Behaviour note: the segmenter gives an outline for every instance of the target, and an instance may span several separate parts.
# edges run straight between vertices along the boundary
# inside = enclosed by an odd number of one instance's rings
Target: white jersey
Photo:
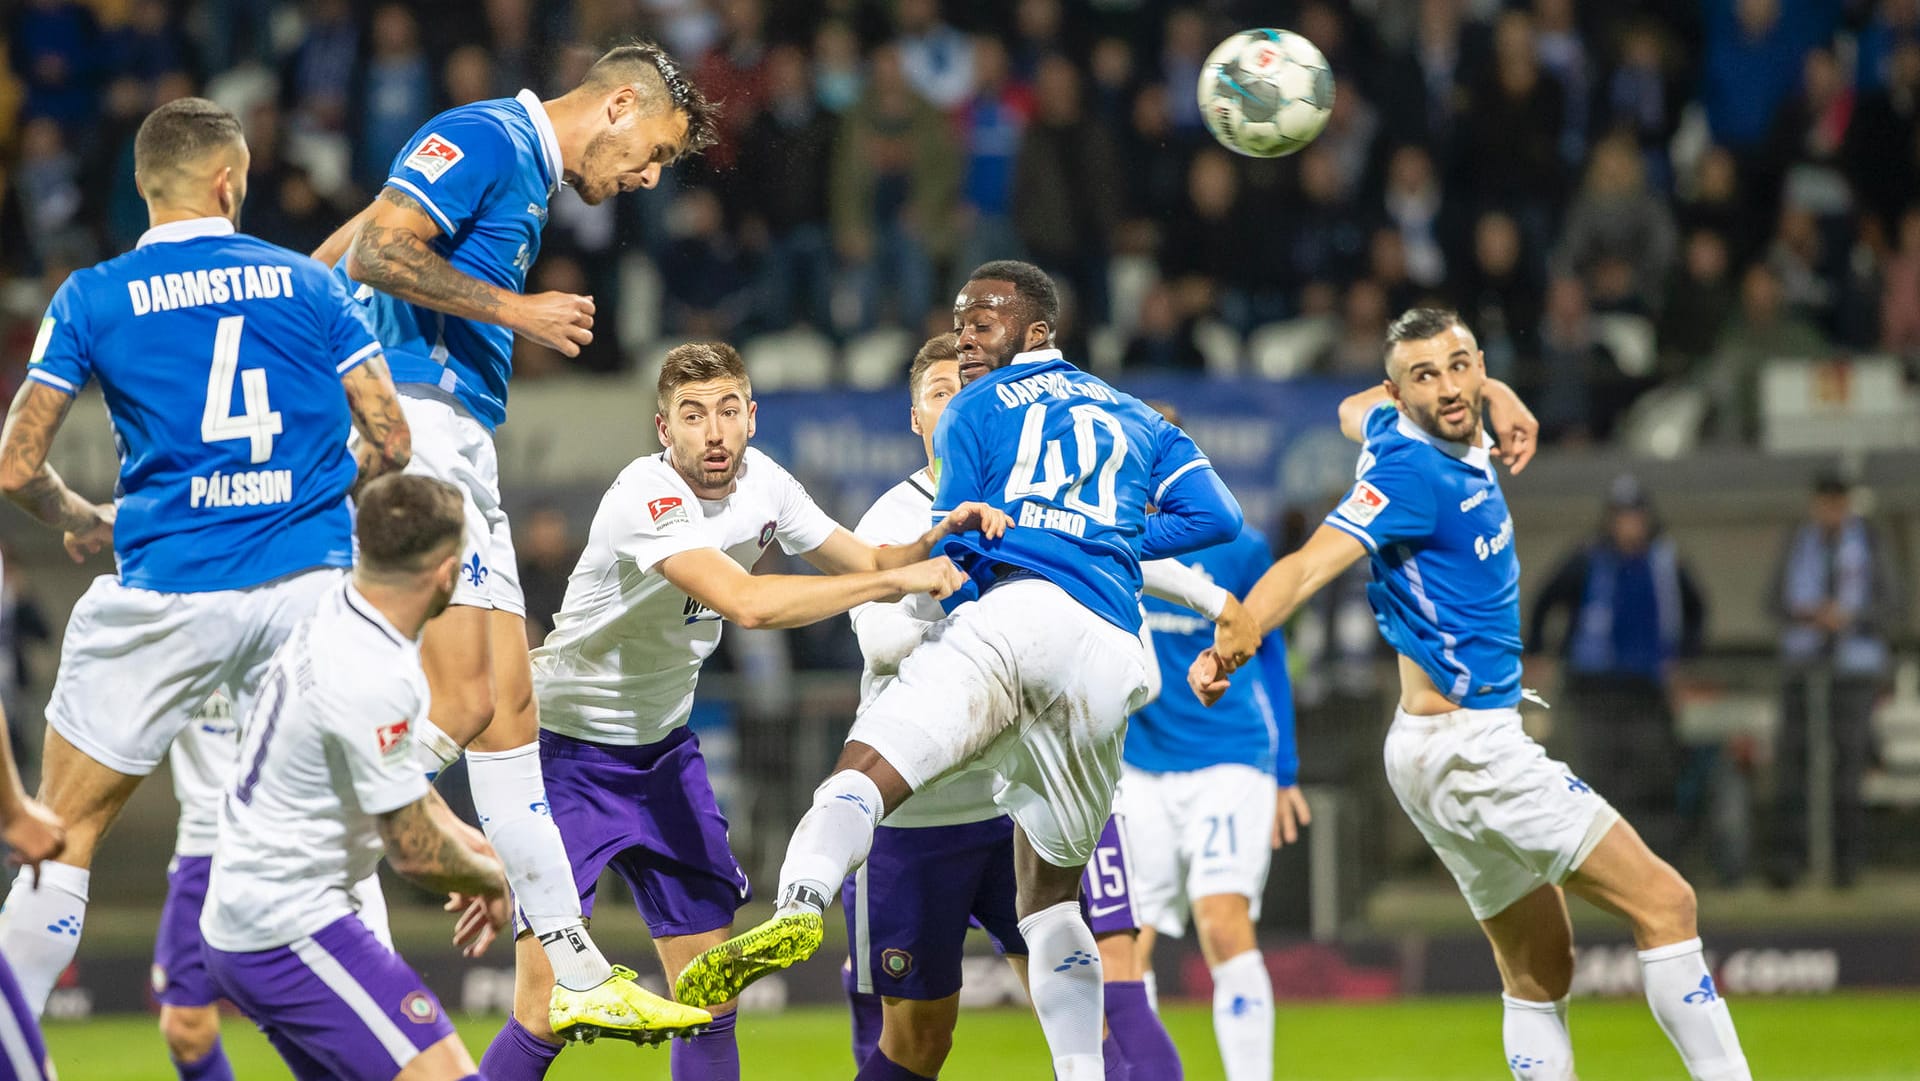
[[[426,797],[429,785],[412,755],[412,725],[426,716],[429,699],[417,643],[400,633],[348,583],[330,593],[276,653],[259,691],[240,754],[237,775],[223,802],[219,839],[200,925],[206,943],[227,953],[260,951],[290,944],[357,910],[350,888],[371,874],[384,851],[377,817]]]
[[[199,857],[215,853],[221,804],[226,790],[233,777],[238,754],[238,733],[232,705],[224,691],[212,695],[174,740],[169,752],[169,764],[175,796],[180,809],[175,848],[175,856]]]
[[[700,668],[719,645],[722,618],[678,590],[658,568],[665,559],[685,551],[717,548],[749,571],[775,538],[790,556],[819,548],[838,527],[783,467],[751,447],[745,451],[734,491],[722,500],[699,500],[663,453],[636,460],[619,475],[602,500],[551,633],[531,657],[542,728],[595,743],[632,746],[655,743],[685,723],[691,711]]]

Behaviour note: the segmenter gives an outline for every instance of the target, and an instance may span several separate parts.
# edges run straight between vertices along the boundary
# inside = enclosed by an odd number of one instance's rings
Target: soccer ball
[[[1241,31],[1225,39],[1206,57],[1197,86],[1198,102],[1207,127],[1222,145],[1239,154],[1264,158],[1284,156],[1300,150],[1318,136],[1327,123],[1335,99],[1334,79],[1325,57],[1308,39],[1291,31],[1264,28]]]

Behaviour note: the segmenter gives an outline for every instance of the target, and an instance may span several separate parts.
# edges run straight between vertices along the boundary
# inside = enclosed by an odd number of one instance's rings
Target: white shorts
[[[303,572],[246,589],[191,593],[164,593],[122,586],[115,576],[100,576],[76,604],[65,632],[56,682],[46,713],[48,725],[89,757],[120,773],[144,777],[157,767],[178,733],[218,688],[254,686],[272,654],[329,589],[339,588],[346,571],[326,568]]]
[[[1128,830],[1131,886],[1140,923],[1174,939],[1183,936],[1194,898],[1226,894],[1247,897],[1253,919],[1258,920],[1271,859],[1270,842],[1276,808],[1276,783],[1272,774],[1244,764],[1223,764],[1192,771],[1157,773],[1126,766],[1116,798],[1116,812],[1125,818]]]
[[[1056,585],[1036,578],[1021,578],[995,587],[979,600],[962,605],[935,627],[902,664],[897,678],[859,715],[847,739],[872,745],[916,791],[964,765],[976,765],[996,775],[995,804],[1017,821],[1041,857],[1061,868],[1083,867],[1092,855],[1113,805],[1127,717],[1145,693],[1147,667],[1137,638],[1086,609]]]
[[[1559,884],[1578,868],[1620,816],[1565,764],[1551,758],[1524,732],[1518,710],[1510,709],[1460,710],[1433,716],[1414,716],[1398,710],[1385,742],[1384,757],[1389,783],[1404,810],[1455,878],[1476,919],[1491,918],[1546,883]]]
[[[451,604],[506,611],[524,617],[525,608],[510,525],[500,500],[497,457],[491,433],[452,399],[428,389],[408,385],[399,398],[411,432],[412,455],[405,473],[435,477],[461,490],[466,524],[461,566]]]

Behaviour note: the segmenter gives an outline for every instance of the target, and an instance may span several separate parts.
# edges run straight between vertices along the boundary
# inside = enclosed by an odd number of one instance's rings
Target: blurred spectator
[[[1207,148],[1193,156],[1186,179],[1186,197],[1166,231],[1160,259],[1165,273],[1174,280],[1189,277],[1206,281],[1219,291],[1239,290],[1248,283],[1255,246],[1244,223],[1236,213],[1239,203],[1239,180],[1233,161],[1223,149]]]
[[[1196,372],[1204,371],[1204,359],[1193,338],[1194,320],[1192,313],[1182,313],[1176,294],[1176,287],[1157,283],[1142,296],[1136,326],[1123,355],[1122,368],[1129,373],[1174,370]]]
[[[1802,0],[1784,5],[1778,0],[1712,0],[1707,4],[1708,36],[1701,93],[1715,140],[1743,154],[1762,150],[1780,104],[1793,92],[1802,73],[1802,60],[1808,50],[1831,31],[1841,4],[1827,0]]]
[[[1899,220],[1895,247],[1884,265],[1881,301],[1880,349],[1910,358],[1920,357],[1920,202],[1909,207]]]
[[[1631,135],[1646,160],[1649,184],[1663,191],[1672,189],[1666,146],[1678,125],[1684,101],[1674,65],[1669,60],[1670,43],[1656,22],[1638,21],[1628,26],[1621,39],[1619,60],[1608,80],[1603,107],[1604,129]]]
[[[1311,368],[1318,373],[1341,378],[1368,379],[1379,375],[1382,364],[1382,351],[1390,318],[1386,290],[1373,280],[1362,278],[1347,288],[1341,308],[1339,335],[1312,360]]]
[[[1701,228],[1688,235],[1679,274],[1670,282],[1666,301],[1662,309],[1658,337],[1663,356],[1663,368],[1668,375],[1681,376],[1697,369],[1713,350],[1721,331],[1734,311],[1736,299],[1731,263],[1724,236],[1710,229]]]
[[[495,97],[513,96],[522,87],[540,89],[542,73],[538,71],[532,0],[484,0],[489,42],[495,69]],[[578,80],[550,85],[567,88],[578,85]]]
[[[134,176],[133,141],[138,127],[154,104],[151,82],[130,76],[121,76],[108,83],[102,98],[102,111],[92,136],[93,152],[82,165],[83,196],[87,218],[104,227],[106,243],[115,252],[131,249],[149,225],[145,202],[139,195]]]
[[[1173,130],[1165,85],[1156,82],[1143,85],[1134,96],[1129,125],[1123,141],[1129,214],[1154,224],[1170,222],[1184,204],[1193,149],[1202,144],[1180,139]]]
[[[27,92],[22,114],[29,118],[43,117],[82,131],[96,104],[99,28],[89,7],[74,0],[27,0],[13,14],[8,28],[9,62],[14,73],[24,82]]]
[[[1888,64],[1889,75],[1883,88],[1863,96],[1848,132],[1844,153],[1850,179],[1858,190],[1865,211],[1889,226],[1920,186],[1920,95],[1920,41],[1909,40],[1897,46]]]
[[[1784,302],[1781,283],[1776,273],[1764,263],[1750,266],[1741,280],[1740,305],[1716,339],[1708,386],[1716,410],[1716,426],[1722,436],[1749,439],[1758,432],[1758,376],[1765,363],[1776,358],[1809,358],[1824,355],[1831,348],[1828,340],[1815,326],[1789,312]]]
[[[1685,191],[1678,212],[1682,231],[1691,232],[1705,228],[1716,232],[1727,242],[1733,263],[1744,265],[1763,243],[1762,231],[1741,183],[1738,164],[1731,152],[1723,147],[1711,147],[1700,159],[1694,171],[1690,190]]]
[[[1398,231],[1405,254],[1407,277],[1420,287],[1430,289],[1444,284],[1448,268],[1448,252],[1458,251],[1458,209],[1447,200],[1427,149],[1417,146],[1402,146],[1393,152],[1388,166],[1384,205],[1387,218]]]
[[[123,24],[106,32],[102,38],[102,71],[116,77],[128,76],[150,81],[170,72],[185,71],[190,67],[185,46],[176,28],[172,25],[166,0],[137,0],[132,5]]]
[[[267,184],[251,191],[246,206],[246,217],[249,231],[262,238],[302,253],[311,252],[322,244],[345,216],[321,196],[307,170],[297,165],[289,165],[276,171]]]
[[[1646,189],[1643,159],[1631,138],[1619,134],[1599,142],[1589,162],[1585,184],[1571,207],[1556,258],[1557,272],[1580,277],[1597,304],[1610,308],[1634,308],[1652,312],[1664,296],[1665,280],[1676,251],[1675,223],[1665,203]]]
[[[1014,0],[1014,31],[1010,45],[1010,57],[1015,78],[1024,83],[1031,83],[1036,77],[1041,61],[1049,55],[1067,51],[1064,35],[1064,14],[1060,0]],[[1194,76],[1197,81],[1198,71],[1196,66]]]
[[[1844,252],[1838,260],[1826,254],[1820,222],[1811,212],[1789,206],[1782,210],[1778,230],[1765,258],[1780,281],[1784,301],[1797,314],[1822,327],[1831,327],[1838,300],[1838,275],[1844,273]]]
[[[888,317],[901,326],[918,326],[933,298],[933,259],[944,257],[955,212],[959,173],[947,123],[907,84],[897,48],[883,44],[871,57],[871,81],[860,103],[845,118],[836,143],[831,199],[835,245],[857,294],[857,317],[835,322],[865,329]]]
[[[1920,44],[1920,0],[1878,0],[1872,17],[1856,38],[1856,85],[1863,95],[1884,88],[1893,76],[1894,57],[1899,49],[1910,44]]]
[[[1358,277],[1369,256],[1371,232],[1353,201],[1354,193],[1341,185],[1337,165],[1327,150],[1315,145],[1298,154],[1300,194],[1289,215],[1276,212],[1251,215],[1240,223],[1241,230],[1275,232],[1276,250],[1282,253],[1281,270],[1285,286],[1294,293],[1313,282],[1346,283]],[[1255,311],[1255,323],[1286,314]]]
[[[1006,49],[996,38],[982,36],[972,48],[974,85],[972,96],[960,107],[960,137],[966,152],[960,198],[964,224],[960,262],[969,268],[993,259],[1010,257],[1019,253],[1019,239],[1014,228],[1011,203],[1015,180],[1015,167],[1027,122],[1033,111],[1033,96],[1028,88],[1011,82]]]
[[[1369,237],[1367,249],[1367,266],[1364,276],[1369,278],[1384,291],[1389,306],[1397,313],[1414,306],[1429,293],[1420,289],[1409,276],[1408,253],[1400,231],[1388,226],[1382,226],[1373,230]]]
[[[1535,378],[1522,381],[1540,386],[1536,398],[1543,440],[1583,442],[1607,437],[1617,416],[1624,411],[1637,389],[1617,367],[1610,352],[1599,341],[1585,290],[1577,278],[1558,277],[1547,286],[1540,336],[1539,372]]]
[[[865,83],[858,40],[851,28],[842,21],[828,21],[815,33],[813,62],[815,94],[821,106],[834,114],[845,114],[860,101]]]
[[[1542,291],[1524,258],[1523,238],[1513,218],[1497,210],[1484,214],[1474,226],[1474,264],[1455,279],[1457,286],[1455,305],[1472,327],[1483,350],[1489,375],[1511,382],[1520,376],[1521,358],[1537,356],[1538,343],[1537,330],[1542,308]]]
[[[468,44],[455,49],[446,59],[442,74],[443,89],[449,107],[490,99],[495,93],[495,80],[492,56],[485,47],[477,44]]]
[[[672,237],[661,262],[667,302],[665,325],[669,333],[685,339],[729,339],[742,320],[752,299],[747,293],[751,282],[745,260],[726,230],[720,201],[711,189],[696,188],[683,191],[675,200],[669,219]],[[550,284],[541,288],[589,293],[583,272],[578,286]],[[581,364],[607,370],[618,365],[593,364],[583,351]],[[609,336],[596,327],[595,343],[609,340]],[[550,257],[540,260],[543,266],[555,261]]]
[[[1816,480],[1808,519],[1788,534],[1771,590],[1770,608],[1781,625],[1781,725],[1776,753],[1775,814],[1766,874],[1775,886],[1790,886],[1806,871],[1808,858],[1807,790],[1812,688],[1823,683],[1827,727],[1832,746],[1834,885],[1852,885],[1867,841],[1861,783],[1872,753],[1871,713],[1889,668],[1889,637],[1900,628],[1905,596],[1895,570],[1891,548],[1853,508],[1849,482],[1831,473]]]
[[[1197,133],[1203,129],[1203,124],[1195,91],[1205,58],[1217,43],[1209,39],[1207,23],[1203,14],[1196,8],[1182,7],[1173,9],[1166,17],[1159,60],[1160,81],[1165,87],[1169,119],[1174,131],[1182,133]]]
[[[1095,44],[1088,65],[1089,82],[1087,96],[1087,108],[1097,121],[1116,135],[1124,130],[1131,121],[1131,111],[1136,82],[1132,49],[1126,41],[1117,37],[1101,37]],[[982,38],[982,42],[994,39]]]
[[[377,191],[388,174],[391,163],[414,132],[433,112],[434,88],[429,64],[420,43],[418,22],[408,5],[388,2],[373,12],[371,54],[364,75],[364,106],[359,112],[355,151],[355,179],[364,188]]]
[[[1028,256],[1072,289],[1079,320],[1104,321],[1107,243],[1120,216],[1124,174],[1110,133],[1085,113],[1079,72],[1067,58],[1052,55],[1041,63],[1035,85],[1035,113],[1022,141],[1013,179],[1011,208],[1018,237]]]
[[[359,60],[359,32],[349,0],[307,0],[305,7],[305,34],[286,65],[283,100],[296,131],[333,133],[345,130],[355,71]]]
[[[1400,143],[1418,143],[1450,150],[1466,102],[1465,73],[1476,68],[1463,62],[1463,40],[1459,0],[1420,0],[1415,38],[1408,54],[1393,58],[1386,67],[1382,102],[1388,125],[1388,137]]]
[[[1770,169],[1777,173],[1796,160],[1828,162],[1838,157],[1855,110],[1856,100],[1832,49],[1816,48],[1806,52],[1798,93],[1788,98],[1776,112],[1769,136]]]
[[[1647,494],[1635,476],[1621,475],[1608,487],[1599,534],[1565,557],[1535,599],[1529,621],[1527,651],[1537,656],[1552,650],[1563,667],[1558,703],[1569,717],[1577,751],[1571,763],[1635,825],[1656,852],[1671,855],[1677,832],[1677,793],[1682,755],[1674,726],[1672,679],[1676,663],[1701,651],[1706,619],[1703,598],[1672,542],[1661,527]],[[1549,624],[1565,618],[1556,644],[1550,644]]]
[[[737,212],[747,223],[750,242],[759,252],[760,267],[757,329],[782,329],[803,320],[819,327],[831,326],[832,251],[824,224],[828,215],[828,185],[837,126],[835,118],[817,105],[804,55],[794,46],[777,46],[769,52],[767,64],[768,100],[741,142],[736,189],[741,196]]]
[[[23,210],[26,235],[33,257],[41,264],[58,259],[61,251],[74,249],[84,228],[79,215],[83,205],[79,159],[67,146],[61,125],[50,117],[40,116],[27,121],[22,130],[20,161],[11,179]]]
[[[526,627],[530,645],[538,646],[553,628],[553,618],[563,605],[567,583],[580,553],[580,545],[573,535],[570,520],[562,509],[552,504],[543,504],[535,507],[520,519],[519,537],[515,541],[521,583],[526,605]]]
[[[1555,199],[1562,193],[1564,168],[1558,140],[1565,114],[1564,93],[1539,67],[1530,16],[1514,10],[1501,15],[1496,28],[1494,62],[1472,89],[1470,108],[1464,113],[1466,174],[1483,203],[1500,203],[1513,213],[1530,243],[1545,246],[1551,234]]]
[[[922,97],[941,110],[952,110],[965,101],[974,89],[972,40],[942,20],[938,0],[898,0],[895,13],[902,67],[908,80]]]
[[[723,19],[724,35],[720,43],[706,53],[693,75],[696,82],[711,100],[722,102],[720,141],[702,154],[703,166],[722,172],[732,169],[738,155],[740,138],[759,111],[767,95],[766,46],[764,35],[765,11],[761,0],[721,0],[717,7]]]
[[[1574,0],[1533,0],[1535,50],[1541,67],[1551,75],[1563,92],[1565,110],[1558,139],[1561,156],[1570,167],[1576,167],[1585,155],[1591,91],[1590,61],[1575,16]]]
[[[0,564],[5,579],[0,579],[0,705],[8,718],[11,749],[17,761],[30,761],[23,738],[28,726],[25,706],[32,687],[32,674],[28,656],[29,643],[44,644],[52,639],[52,630],[34,597],[20,590],[21,578],[10,550]]]

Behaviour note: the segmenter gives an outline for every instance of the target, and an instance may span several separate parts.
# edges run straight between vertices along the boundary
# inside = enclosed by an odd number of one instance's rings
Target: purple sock
[[[935,1079],[925,1077],[893,1062],[879,1049],[875,1048],[871,1055],[864,1061],[855,1077],[855,1081],[935,1081]]]
[[[735,1033],[737,1011],[716,1015],[711,1025],[702,1033],[688,1039],[672,1041],[670,1078],[674,1081],[739,1081],[741,1075],[739,1053]]]
[[[234,1081],[235,1076],[217,1035],[208,1053],[192,1063],[173,1061],[179,1081]]]
[[[1105,1015],[1114,1042],[1118,1043],[1127,1062],[1139,1077],[1156,1081],[1181,1081],[1184,1075],[1178,1054],[1158,1015],[1151,1009],[1143,981],[1114,981],[1106,984],[1104,990]]]
[[[481,1075],[491,1081],[537,1081],[545,1077],[552,1063],[563,1047],[549,1043],[535,1036],[515,1019],[511,1018],[487,1047],[480,1064]]]
[[[1103,1040],[1102,1050],[1105,1081],[1131,1081],[1132,1069],[1115,1036],[1110,1033]]]
[[[882,999],[878,994],[858,992],[856,979],[850,967],[843,967],[842,976],[852,1018],[852,1054],[857,1068],[875,1054],[883,1024]]]

